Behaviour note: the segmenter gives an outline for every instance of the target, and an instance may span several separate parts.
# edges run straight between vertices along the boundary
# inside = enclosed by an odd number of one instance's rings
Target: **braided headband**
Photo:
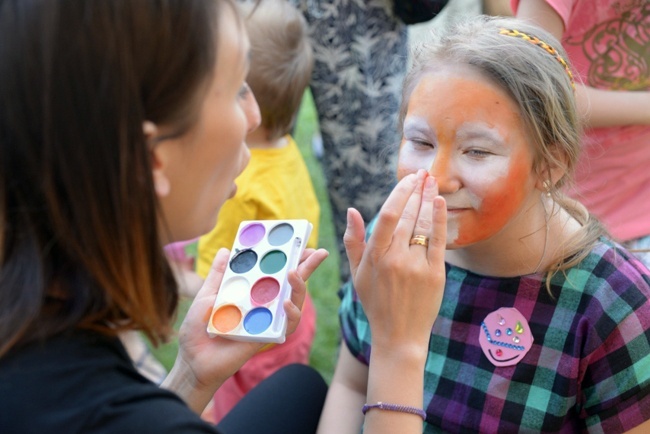
[[[554,57],[564,68],[568,76],[569,76],[572,87],[575,89],[575,84],[574,80],[573,75],[567,63],[563,57],[557,52],[557,50],[545,42],[538,38],[519,31],[518,30],[501,28],[499,32],[500,34],[510,36],[517,37],[528,41],[540,47],[546,51]]]

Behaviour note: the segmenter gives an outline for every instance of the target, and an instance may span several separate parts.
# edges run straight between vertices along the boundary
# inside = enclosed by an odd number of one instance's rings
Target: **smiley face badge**
[[[528,322],[516,308],[501,308],[489,314],[488,314],[482,323],[479,338],[480,345],[485,355],[491,363],[498,367],[511,366],[516,364],[525,356],[532,346],[533,338]]]

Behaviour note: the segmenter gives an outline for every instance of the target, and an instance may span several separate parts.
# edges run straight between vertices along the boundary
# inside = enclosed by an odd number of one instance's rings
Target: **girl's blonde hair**
[[[400,127],[403,123],[411,94],[422,76],[434,70],[441,64],[465,64],[473,66],[509,94],[519,108],[522,121],[527,129],[534,154],[533,170],[542,175],[549,174],[549,192],[557,206],[565,210],[582,225],[582,229],[574,236],[563,242],[561,258],[548,270],[546,288],[550,288],[550,278],[559,271],[567,270],[582,260],[605,232],[601,224],[591,216],[582,204],[568,197],[563,191],[571,181],[581,148],[582,126],[577,112],[573,78],[566,54],[561,45],[551,34],[535,26],[513,18],[501,18],[478,16],[455,24],[439,31],[433,31],[430,38],[414,49],[411,67],[405,78],[399,119]],[[562,167],[564,175],[554,183],[550,179],[550,169]]]

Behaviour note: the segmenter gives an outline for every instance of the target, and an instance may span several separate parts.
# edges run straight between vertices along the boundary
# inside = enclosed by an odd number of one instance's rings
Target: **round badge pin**
[[[489,314],[488,314],[482,323],[479,338],[479,342],[484,354],[492,364],[498,367],[512,366],[518,363],[528,352],[531,348],[534,340],[528,322],[516,308],[501,308]]]

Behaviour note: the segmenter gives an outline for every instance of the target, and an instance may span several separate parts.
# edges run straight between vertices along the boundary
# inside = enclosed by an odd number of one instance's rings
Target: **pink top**
[[[595,88],[631,91],[650,90],[650,3],[646,0],[545,0],[562,18],[565,28],[562,43],[575,70],[585,84]],[[587,129],[583,153],[576,172],[576,187],[572,194],[606,225],[613,236],[623,241],[650,234],[650,126],[636,125],[620,127]],[[516,12],[520,0],[511,0],[512,9]]]

